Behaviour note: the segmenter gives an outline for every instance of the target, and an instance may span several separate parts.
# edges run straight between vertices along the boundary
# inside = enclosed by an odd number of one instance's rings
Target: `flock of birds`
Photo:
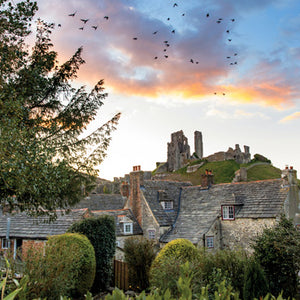
[[[87,26],[92,29],[96,31],[96,30],[100,29],[98,24],[94,24],[88,25],[91,23],[90,19],[86,18],[80,18],[81,23],[82,21],[82,26],[78,27],[78,31],[79,30],[83,31],[86,27]],[[171,45],[172,44],[168,41],[170,40],[167,40],[163,41],[163,54],[159,56],[159,55],[154,56],[154,60],[157,60],[162,57],[166,59],[170,57],[169,56],[168,50]],[[226,60],[227,60],[229,65],[233,66],[238,64],[237,60],[236,59],[238,55],[238,53],[233,53],[232,55],[226,56]],[[226,29],[227,41],[229,44],[232,40],[231,36],[230,38],[231,29]],[[198,65],[199,61],[194,58],[189,58],[190,63]],[[226,22],[226,20],[222,18],[218,18],[215,23],[220,24]],[[69,14],[68,13],[68,17],[74,18],[78,12],[76,11]],[[207,19],[212,19],[211,13],[207,13],[203,16]],[[227,20],[227,22],[231,23],[235,22],[235,18],[232,18]],[[137,41],[139,39],[138,35],[131,38],[133,41]],[[106,21],[110,20],[109,19],[109,16],[106,15],[102,18]],[[176,30],[173,29],[169,32],[173,35],[177,34],[176,33]],[[156,30],[151,33],[156,36],[159,32],[159,30]],[[223,92],[220,93],[214,92],[215,95],[220,94],[224,96],[225,96],[225,93]],[[178,3],[174,3],[172,8],[178,7]],[[181,13],[181,17],[185,17],[186,15],[185,13]],[[169,16],[166,20],[166,21],[170,21],[171,19]],[[59,27],[61,27],[61,24],[58,24]]]

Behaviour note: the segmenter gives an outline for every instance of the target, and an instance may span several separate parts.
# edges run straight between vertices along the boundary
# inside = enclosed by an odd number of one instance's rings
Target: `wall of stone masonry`
[[[252,252],[250,245],[253,239],[256,235],[261,233],[266,226],[270,227],[274,226],[276,220],[275,218],[261,219],[245,218],[236,219],[231,221],[229,220],[221,220],[221,228],[223,240],[222,244],[223,248],[236,249],[242,248],[249,252]]]

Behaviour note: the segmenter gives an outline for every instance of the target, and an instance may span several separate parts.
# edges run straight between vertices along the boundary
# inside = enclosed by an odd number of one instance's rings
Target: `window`
[[[148,238],[151,239],[155,239],[155,230],[148,230]]]
[[[207,237],[206,240],[206,244],[207,248],[214,248],[214,237],[210,236],[212,237]]]
[[[234,220],[234,206],[222,206],[222,219],[225,220]]]
[[[164,210],[172,210],[173,208],[173,201],[165,201],[161,202],[162,205]]]
[[[9,247],[9,240],[5,238],[3,238],[2,241],[2,246],[1,244],[2,249],[8,249]]]
[[[116,246],[119,247],[120,247],[120,241],[116,241]]]
[[[132,234],[133,232],[133,224],[131,223],[124,223],[124,233],[127,234]]]

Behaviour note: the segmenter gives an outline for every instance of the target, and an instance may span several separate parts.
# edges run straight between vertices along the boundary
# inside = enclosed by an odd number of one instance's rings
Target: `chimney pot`
[[[293,168],[293,166],[290,166],[291,171]]]

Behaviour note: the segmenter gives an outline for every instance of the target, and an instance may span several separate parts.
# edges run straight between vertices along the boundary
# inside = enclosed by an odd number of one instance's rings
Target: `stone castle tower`
[[[181,168],[186,164],[187,160],[192,158],[190,152],[190,147],[188,144],[188,139],[184,135],[182,130],[171,134],[171,141],[168,145],[168,149],[167,168],[169,172],[175,171]],[[195,151],[197,158],[201,159],[203,156],[203,152],[202,133],[199,131],[195,131],[194,135],[194,139]]]

